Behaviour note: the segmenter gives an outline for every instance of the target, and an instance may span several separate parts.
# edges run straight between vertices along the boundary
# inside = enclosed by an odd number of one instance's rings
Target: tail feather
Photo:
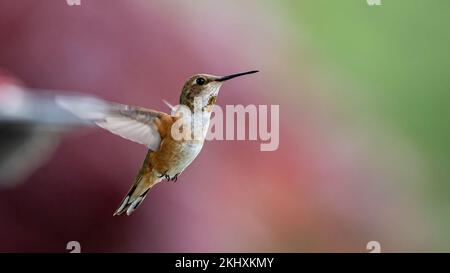
[[[128,215],[132,214],[142,203],[146,196],[148,192],[158,181],[153,174],[151,167],[148,164],[149,152],[144,163],[135,180],[135,182],[122,201],[117,209],[113,215],[120,215],[125,212]]]
[[[120,215],[125,212],[128,216],[135,211],[143,201],[145,199],[146,195],[150,189],[155,183],[152,182],[148,175],[139,178],[128,192],[120,204],[118,208],[113,215]]]

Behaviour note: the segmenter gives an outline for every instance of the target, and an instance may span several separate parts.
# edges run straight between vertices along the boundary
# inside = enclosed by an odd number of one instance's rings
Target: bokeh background
[[[209,1],[81,0],[81,6],[68,6],[65,0],[0,0],[0,100],[4,108],[13,97],[5,86],[27,87],[31,95],[41,95],[43,89],[82,92],[114,101],[169,111],[161,99],[176,103],[183,83],[190,75],[202,72],[221,75],[258,68],[260,73],[228,83],[223,87],[218,104],[280,104],[280,147],[275,152],[259,152],[259,141],[209,141],[199,156],[175,183],[162,183],[153,189],[142,206],[131,217],[112,217],[113,212],[128,189],[146,153],[144,147],[95,128],[1,121],[0,252],[66,252],[67,241],[80,241],[82,252],[218,252],[239,251],[272,252],[367,252],[366,243],[374,240],[380,242],[382,251],[450,251],[450,147],[449,143],[450,1],[382,0],[382,6],[369,6],[365,0],[333,1],[257,1]]]

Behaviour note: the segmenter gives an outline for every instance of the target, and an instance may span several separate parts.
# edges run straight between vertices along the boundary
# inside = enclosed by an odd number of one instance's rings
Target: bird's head
[[[220,88],[225,81],[234,78],[241,76],[258,72],[259,71],[249,71],[247,72],[233,74],[226,76],[217,76],[205,74],[198,74],[193,76],[184,84],[180,98],[180,104],[189,107],[193,112],[194,106],[194,102],[196,98],[201,100],[202,111],[206,110],[211,111],[212,107],[215,103]]]

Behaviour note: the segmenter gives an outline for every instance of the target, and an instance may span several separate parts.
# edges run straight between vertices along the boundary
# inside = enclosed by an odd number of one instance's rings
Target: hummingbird
[[[213,107],[216,102],[219,90],[225,81],[238,77],[259,72],[256,70],[223,76],[217,76],[206,74],[197,74],[189,78],[182,87],[179,104],[192,113],[198,108],[204,126],[200,136],[194,139],[184,138],[180,139],[173,136],[173,131],[175,124],[182,124],[177,131],[183,132],[192,122],[177,112],[171,114],[141,107],[119,104],[92,97],[82,96],[57,96],[55,99],[58,105],[82,119],[90,121],[114,134],[146,146],[148,150],[145,158],[136,176],[133,184],[114,213],[113,216],[123,214],[130,215],[141,205],[149,191],[153,187],[164,179],[176,182],[179,176],[193,161],[198,155],[202,149],[206,135]],[[197,107],[196,101],[201,103],[200,107]]]

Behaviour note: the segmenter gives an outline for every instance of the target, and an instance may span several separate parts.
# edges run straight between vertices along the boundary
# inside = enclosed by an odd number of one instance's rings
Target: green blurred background
[[[450,247],[450,237],[446,234],[450,227],[450,125],[450,17],[448,13],[450,9],[450,2],[443,0],[430,1],[412,0],[384,0],[380,6],[370,6],[364,0],[334,1],[319,0],[315,1],[286,1],[284,6],[289,16],[285,19],[295,27],[302,30],[303,34],[296,40],[303,45],[303,38],[308,37],[307,46],[320,60],[320,64],[315,67],[318,71],[331,68],[334,78],[324,77],[320,79],[327,85],[326,95],[343,102],[349,118],[357,122],[374,122],[406,141],[416,149],[427,168],[423,187],[426,206],[439,227],[440,232],[435,239],[442,242],[442,250]],[[410,181],[397,181],[407,188]]]

